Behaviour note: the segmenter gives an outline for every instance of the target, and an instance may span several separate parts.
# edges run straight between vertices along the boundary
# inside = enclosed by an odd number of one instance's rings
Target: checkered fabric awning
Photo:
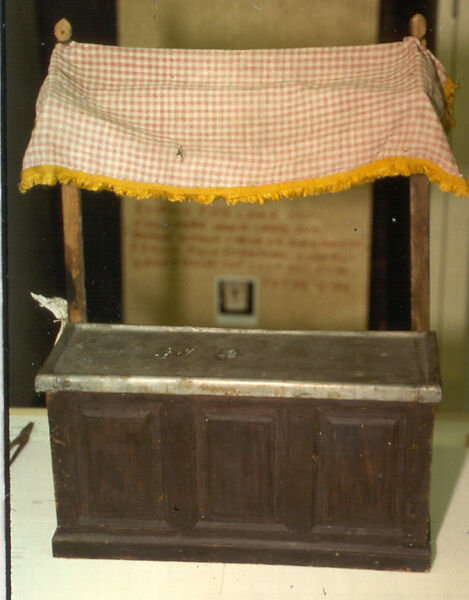
[[[206,203],[221,195],[229,202],[256,201],[336,191],[380,177],[424,173],[445,191],[469,196],[469,183],[460,173],[445,136],[444,124],[448,114],[448,99],[454,88],[439,61],[414,38],[409,37],[398,43],[351,47],[227,51],[213,50],[138,49],[74,43],[57,45],[52,55],[49,72],[38,98],[36,123],[24,159],[21,187],[23,191],[36,184],[71,183],[90,190],[109,189],[121,195],[140,197],[164,196],[171,200],[190,198]]]

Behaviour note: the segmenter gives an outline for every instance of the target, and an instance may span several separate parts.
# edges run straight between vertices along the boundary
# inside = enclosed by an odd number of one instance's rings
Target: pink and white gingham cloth
[[[220,50],[140,49],[75,43],[57,45],[52,54],[49,71],[38,98],[36,123],[23,162],[23,170],[44,165],[53,165],[78,172],[124,181],[186,188],[208,188],[258,186],[306,180],[343,173],[388,157],[414,158],[429,161],[451,177],[462,177],[451,151],[442,124],[446,106],[443,89],[448,78],[439,61],[414,38],[409,37],[398,43],[365,46],[234,51]]]

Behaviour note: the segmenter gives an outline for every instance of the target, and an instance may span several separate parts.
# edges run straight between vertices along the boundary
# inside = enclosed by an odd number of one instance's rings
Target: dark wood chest
[[[247,562],[421,570],[429,569],[429,487],[434,406],[441,396],[434,336],[428,333],[363,333],[234,331],[82,324],[68,327],[37,379],[37,388],[47,392],[58,525],[52,544],[56,556]]]

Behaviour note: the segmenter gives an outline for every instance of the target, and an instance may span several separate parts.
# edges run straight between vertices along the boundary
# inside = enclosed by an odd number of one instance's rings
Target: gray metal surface
[[[401,332],[355,332],[244,330],[182,327],[157,327],[99,324],[69,324],[36,379],[36,391],[66,391],[229,395],[235,396],[301,397],[398,401],[439,402],[441,393],[435,336],[431,333]]]

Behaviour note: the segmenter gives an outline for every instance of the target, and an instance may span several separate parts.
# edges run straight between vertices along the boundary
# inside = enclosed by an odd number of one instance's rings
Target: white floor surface
[[[52,557],[51,540],[56,525],[47,419],[44,410],[12,409],[10,419],[10,440],[29,422],[35,423],[29,442],[13,464],[11,470],[11,583],[13,600],[86,600],[91,599],[108,600],[199,600],[251,600],[360,600],[364,599],[383,600],[469,600],[469,450],[466,446],[469,435],[469,419],[461,420],[439,416],[435,429],[431,503],[434,558],[431,572],[424,574],[329,568],[203,563],[62,559]]]

